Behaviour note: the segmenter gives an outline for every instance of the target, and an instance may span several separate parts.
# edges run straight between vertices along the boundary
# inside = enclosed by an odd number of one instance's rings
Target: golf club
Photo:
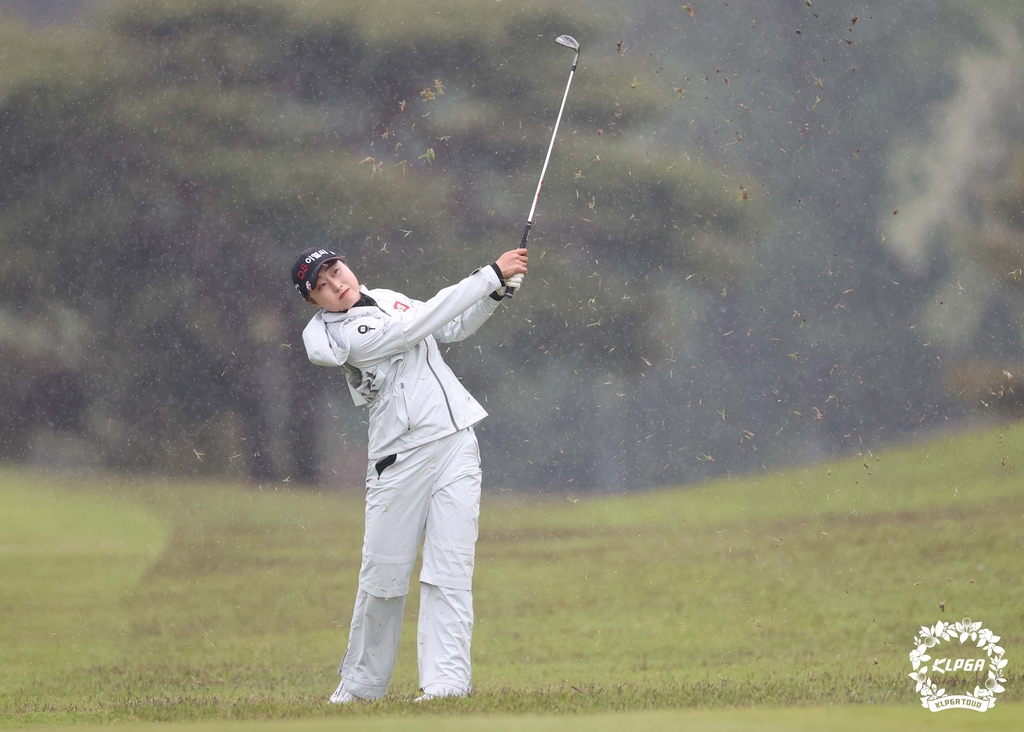
[[[576,69],[580,52],[580,44],[572,37],[568,35],[562,35],[555,39],[558,44],[565,46],[575,51],[575,56],[551,138],[532,205],[530,210],[521,242],[520,248],[525,248],[532,228],[535,211],[544,182],[547,167],[550,159],[558,128],[574,73]],[[510,292],[507,296],[512,296]]]

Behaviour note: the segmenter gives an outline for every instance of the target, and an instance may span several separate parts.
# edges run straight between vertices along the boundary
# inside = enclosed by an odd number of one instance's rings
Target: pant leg
[[[441,461],[440,470],[427,514],[421,576],[421,603],[418,627],[418,649],[420,684],[426,693],[465,694],[471,690],[471,643],[473,624],[472,582],[478,526],[481,480],[480,460],[476,437],[472,429],[455,434]]]
[[[339,669],[346,688],[355,695],[367,699],[377,699],[386,694],[396,661],[409,582],[419,545],[424,534],[430,497],[435,481],[438,463],[429,445],[396,455],[396,460],[378,473],[375,460],[368,466],[364,540],[358,590],[350,631],[349,644]]]
[[[418,625],[418,656],[420,685],[424,692],[441,696],[463,696],[471,691],[471,642],[474,617],[472,591],[458,590],[421,583],[421,595]]]
[[[376,597],[389,598],[407,595],[409,586],[409,581],[419,548],[423,539],[431,497],[437,477],[439,464],[432,449],[436,442],[397,455],[394,461],[379,473],[374,463],[370,463],[367,478],[364,539],[358,588]]]
[[[349,644],[338,671],[344,680],[346,689],[356,696],[366,699],[378,699],[386,694],[396,661],[404,616],[406,596],[387,599],[375,597],[360,589],[357,594],[350,631]]]

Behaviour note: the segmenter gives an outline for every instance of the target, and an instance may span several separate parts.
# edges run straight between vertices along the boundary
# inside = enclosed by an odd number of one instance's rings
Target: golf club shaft
[[[534,217],[535,211],[544,182],[546,171],[551,155],[557,134],[558,129],[573,77],[578,62],[579,54],[577,52],[569,77],[555,124],[548,150],[545,158],[535,196],[530,210],[520,246],[520,248],[526,248]]]

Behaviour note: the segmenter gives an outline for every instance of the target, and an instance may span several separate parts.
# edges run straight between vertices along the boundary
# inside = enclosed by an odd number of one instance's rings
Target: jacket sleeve
[[[367,316],[344,321],[344,331],[349,343],[348,363],[358,368],[363,368],[377,364],[382,360],[404,352],[456,319],[501,285],[492,267],[485,267],[476,271],[458,283],[443,289],[416,309],[415,314],[410,318],[383,320]]]
[[[473,334],[494,312],[500,303],[490,297],[484,297],[433,333],[436,340],[443,343],[461,341]]]

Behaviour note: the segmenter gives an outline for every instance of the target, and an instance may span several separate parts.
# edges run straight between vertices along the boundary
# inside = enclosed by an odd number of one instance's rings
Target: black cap
[[[320,267],[329,262],[345,258],[326,248],[312,247],[299,254],[292,265],[291,272],[292,280],[295,287],[306,300],[310,300],[309,294],[315,285]]]

